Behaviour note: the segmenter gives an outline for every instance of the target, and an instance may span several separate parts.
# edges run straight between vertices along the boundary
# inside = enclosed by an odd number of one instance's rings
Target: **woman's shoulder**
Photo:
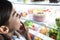
[[[4,38],[1,34],[0,36],[0,40],[4,40]]]

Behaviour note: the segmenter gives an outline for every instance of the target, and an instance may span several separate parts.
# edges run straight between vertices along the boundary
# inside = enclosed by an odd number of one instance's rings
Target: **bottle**
[[[17,0],[18,2],[23,3],[23,0]]]
[[[60,29],[59,27],[57,35],[57,39],[55,40],[60,40]]]
[[[33,0],[34,2],[39,1],[45,1],[43,0]]]
[[[58,3],[58,1],[56,0],[49,0],[50,3]]]
[[[55,40],[60,40],[60,18],[56,18],[55,22],[56,21],[57,28],[58,30],[57,35],[57,39]]]

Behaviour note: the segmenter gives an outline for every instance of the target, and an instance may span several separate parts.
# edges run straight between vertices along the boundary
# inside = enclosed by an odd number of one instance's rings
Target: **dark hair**
[[[12,10],[12,6],[11,2],[7,1],[0,1],[0,26],[5,25],[8,21]]]
[[[0,26],[5,25],[7,25],[9,19],[11,14],[12,9],[12,5],[11,2],[7,1],[8,0],[3,1],[3,0],[2,1],[0,0]],[[0,36],[1,38],[0,39],[5,40],[11,40],[9,36],[9,39],[8,36],[3,34],[4,35]]]

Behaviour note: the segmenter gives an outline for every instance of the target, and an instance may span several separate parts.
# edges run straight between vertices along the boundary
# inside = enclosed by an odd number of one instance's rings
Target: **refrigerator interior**
[[[53,26],[55,26],[55,19],[59,17],[60,17],[60,6],[55,6],[51,5],[47,6],[49,5],[29,5],[16,3],[12,3],[14,8],[17,12],[19,14],[20,14],[22,13],[22,17],[20,19],[24,24],[27,20],[29,24],[29,22],[33,25],[29,25],[28,29],[29,27],[29,31],[30,35],[31,35],[35,36],[31,39],[34,40],[36,39],[34,37],[36,36],[40,38],[42,40],[55,40],[53,38],[49,37],[49,31],[51,28],[56,30],[58,28]],[[44,21],[40,22],[37,21],[33,19],[33,16],[35,12],[36,14],[38,9],[38,12],[44,11],[43,12],[45,16],[44,17]],[[45,26],[47,30],[47,33],[45,35],[39,32],[38,30],[41,28],[43,27],[41,26]],[[33,28],[33,26],[34,26],[34,27]]]

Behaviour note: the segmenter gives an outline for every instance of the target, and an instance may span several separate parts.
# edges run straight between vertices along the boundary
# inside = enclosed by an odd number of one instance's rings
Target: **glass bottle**
[[[58,1],[56,0],[49,0],[50,3],[58,3]]]
[[[58,32],[57,33],[57,39],[55,40],[60,40],[60,18],[56,18],[56,23]]]

